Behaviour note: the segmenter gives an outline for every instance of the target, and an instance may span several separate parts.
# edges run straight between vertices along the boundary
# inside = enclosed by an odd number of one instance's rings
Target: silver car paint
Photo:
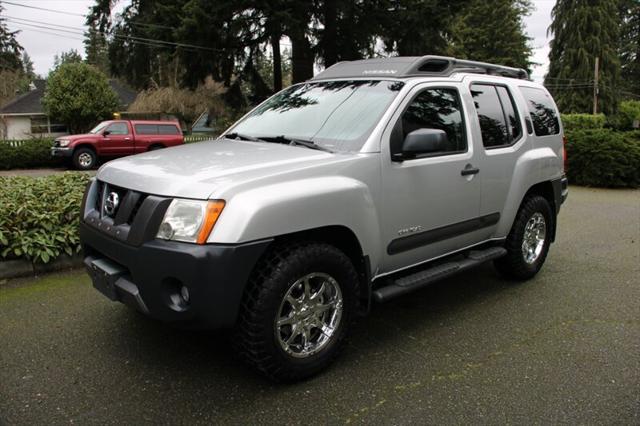
[[[171,148],[112,161],[100,169],[97,178],[112,184],[156,195],[201,199],[225,199],[227,204],[209,238],[209,243],[236,243],[261,239],[303,230],[336,225],[348,228],[357,236],[365,255],[370,257],[372,276],[380,276],[460,250],[488,240],[503,239],[508,233],[523,196],[529,188],[537,183],[560,177],[562,173],[562,134],[540,138],[527,134],[524,118],[528,113],[526,102],[518,90],[519,86],[542,87],[531,82],[487,76],[458,74],[446,79],[422,78],[404,79],[405,85],[372,132],[359,153],[328,153],[301,147],[269,143],[234,141],[223,139]],[[463,100],[469,147],[467,153],[394,163],[390,161],[388,142],[391,126],[417,89],[431,85],[458,87]],[[480,81],[491,82],[508,86],[516,102],[525,136],[511,147],[492,150],[483,149],[473,102],[468,89],[469,84]],[[403,229],[418,226],[426,230],[491,212],[501,212],[498,225],[392,256],[386,253],[387,244]],[[459,171],[466,162],[480,168],[480,173],[467,180],[459,175]],[[471,198],[470,202],[455,199],[462,187]],[[411,180],[412,175],[426,177],[432,185],[425,185],[425,180]]]

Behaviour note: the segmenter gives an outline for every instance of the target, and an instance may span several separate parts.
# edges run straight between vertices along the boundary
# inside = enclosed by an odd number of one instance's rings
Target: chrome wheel
[[[297,358],[305,358],[319,352],[329,343],[339,327],[343,310],[343,297],[339,284],[330,276],[323,273],[311,273],[299,279],[291,285],[285,294],[279,308],[275,323],[276,337],[282,349],[288,354]]]
[[[540,213],[536,211],[527,222],[525,226],[522,244],[522,252],[525,262],[532,265],[539,257],[543,250],[546,236],[546,224],[544,216]]]
[[[79,154],[78,159],[78,163],[81,167],[86,168],[91,166],[93,162],[93,156],[88,153],[84,152]]]

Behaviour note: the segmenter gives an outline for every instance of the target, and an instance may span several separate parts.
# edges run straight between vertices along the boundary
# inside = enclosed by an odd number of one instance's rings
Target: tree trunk
[[[336,0],[325,0],[324,5],[324,35],[323,40],[324,62],[326,68],[334,64],[338,61],[337,32],[337,4]]]
[[[311,47],[304,30],[298,30],[289,35],[292,43],[292,82],[296,83],[304,81],[313,77],[313,73],[314,57],[311,51]]]
[[[273,88],[275,93],[282,90],[282,69],[280,47],[280,40],[281,34],[274,32],[271,35],[270,40],[273,53]]]

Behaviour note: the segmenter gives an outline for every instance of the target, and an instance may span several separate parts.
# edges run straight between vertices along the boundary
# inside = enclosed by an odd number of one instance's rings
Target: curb
[[[13,278],[34,276],[46,273],[67,269],[76,268],[82,266],[83,262],[83,255],[77,254],[73,256],[62,255],[47,264],[37,263],[33,263],[28,260],[14,260],[0,261],[0,279],[9,279]]]

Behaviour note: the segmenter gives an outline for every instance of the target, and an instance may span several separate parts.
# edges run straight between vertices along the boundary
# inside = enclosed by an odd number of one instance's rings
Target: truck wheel
[[[95,153],[92,149],[88,148],[79,148],[74,151],[73,156],[73,163],[76,168],[80,170],[88,170],[94,168],[97,162],[97,157]]]
[[[525,199],[516,216],[514,223],[505,243],[507,255],[494,261],[495,268],[504,276],[511,279],[522,280],[529,279],[536,275],[542,266],[547,256],[551,240],[551,234],[554,218],[549,202],[541,196],[533,196]]]
[[[250,365],[271,379],[277,381],[295,381],[314,375],[328,366],[336,357],[344,342],[349,323],[355,310],[358,278],[355,268],[348,257],[336,247],[322,243],[305,243],[273,249],[258,266],[254,272],[242,305],[236,335],[239,352]]]

